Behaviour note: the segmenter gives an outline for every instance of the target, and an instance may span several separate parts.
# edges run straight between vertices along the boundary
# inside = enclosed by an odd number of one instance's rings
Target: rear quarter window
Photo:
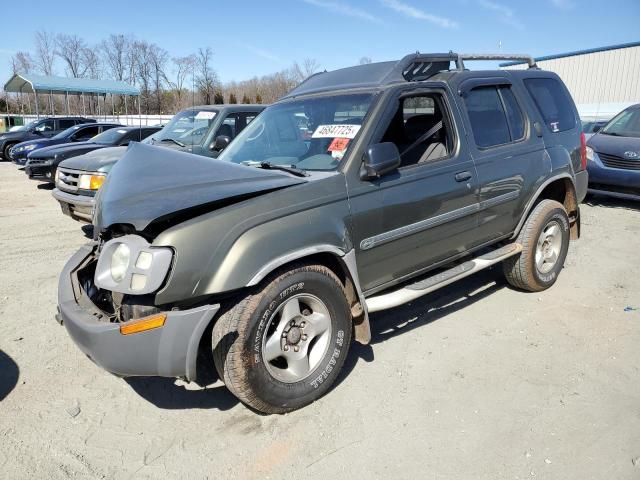
[[[524,84],[535,103],[542,116],[547,127],[550,131],[556,133],[572,129],[576,126],[576,121],[573,102],[566,91],[558,80],[550,78],[532,78],[524,80]]]

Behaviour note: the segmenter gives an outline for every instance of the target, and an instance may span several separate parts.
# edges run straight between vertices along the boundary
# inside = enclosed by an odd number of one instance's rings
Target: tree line
[[[278,72],[245,80],[222,83],[214,67],[214,51],[209,47],[202,47],[190,55],[173,57],[158,44],[139,39],[132,35],[112,34],[97,44],[92,45],[80,36],[73,34],[58,34],[43,30],[35,33],[33,51],[17,51],[10,59],[12,73],[51,75],[62,75],[77,78],[106,79],[122,81],[140,88],[140,111],[145,114],[170,114],[195,104],[250,103],[271,103],[278,99],[310,75],[321,70],[320,64],[314,59],[306,59]],[[34,113],[34,102],[20,95],[8,99],[10,112]],[[65,98],[49,99],[39,95],[40,112],[55,111],[59,113],[64,110]],[[101,106],[103,111],[124,113],[124,98],[116,97],[114,103]],[[94,114],[99,110],[98,97],[84,98],[89,113]],[[71,108],[77,112],[80,107],[80,98],[70,98]],[[6,99],[1,110],[6,111]]]

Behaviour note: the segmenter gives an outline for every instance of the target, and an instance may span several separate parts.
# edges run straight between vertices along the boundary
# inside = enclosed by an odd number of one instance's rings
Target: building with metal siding
[[[640,102],[640,42],[629,43],[536,58],[539,68],[557,73],[564,81],[578,106],[581,116],[591,118],[610,118],[628,105]],[[527,69],[526,63],[511,62],[502,64],[500,68],[515,69]]]

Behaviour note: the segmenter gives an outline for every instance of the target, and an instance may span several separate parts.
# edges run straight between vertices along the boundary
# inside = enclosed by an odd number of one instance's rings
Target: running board
[[[421,280],[395,291],[371,297],[365,300],[369,313],[377,312],[402,305],[479,271],[489,267],[521,252],[523,247],[518,243],[512,243],[474,258],[447,270]]]

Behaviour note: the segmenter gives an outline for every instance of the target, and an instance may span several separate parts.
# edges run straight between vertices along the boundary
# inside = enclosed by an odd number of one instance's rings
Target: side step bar
[[[392,292],[371,297],[365,300],[369,313],[380,311],[399,306],[436,290],[502,261],[521,252],[523,247],[518,243],[512,243],[474,258],[447,270],[421,280]]]

